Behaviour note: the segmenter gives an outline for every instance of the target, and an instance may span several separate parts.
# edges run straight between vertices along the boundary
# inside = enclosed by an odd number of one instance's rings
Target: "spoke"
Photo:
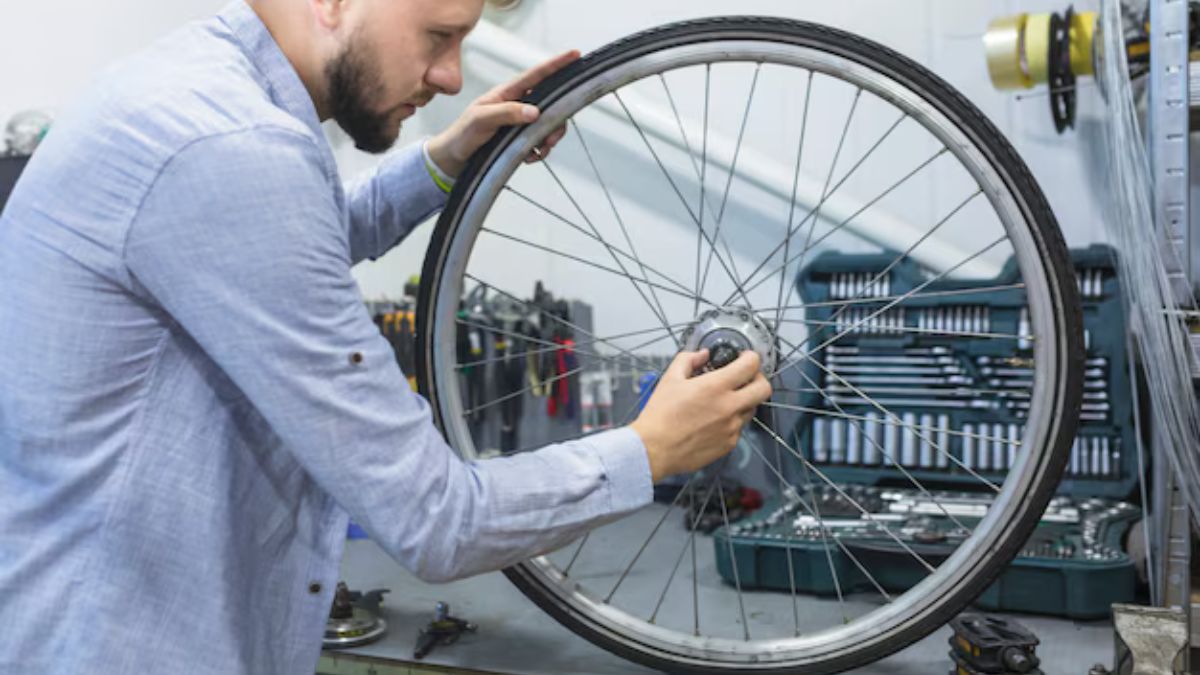
[[[551,166],[547,158],[540,162],[592,231],[596,238],[607,250],[621,271],[634,287],[636,291],[664,327],[669,326],[665,314],[660,314],[655,306],[614,252],[614,248],[602,238],[594,224]],[[643,266],[643,278],[648,286],[650,282]],[[672,329],[672,336],[675,337]]]
[[[639,411],[639,405],[642,401],[640,397],[632,403],[619,424],[609,428],[597,429],[583,433],[567,442],[581,440],[619,428],[627,426],[632,420],[635,413]],[[538,450],[545,447],[545,443],[540,445],[526,445],[505,454],[512,455]]]
[[[541,311],[538,307],[478,278],[466,272],[465,277],[494,291],[528,307]],[[545,317],[550,319],[590,338],[598,338],[595,334],[567,320],[549,313],[542,313]],[[607,340],[601,339],[601,344],[605,344],[615,349],[622,354],[636,361],[640,361],[644,365],[647,361],[628,350],[620,347]]]
[[[722,240],[720,234],[731,188],[744,138],[762,64],[761,62],[756,65],[740,126],[733,156],[716,219],[715,239]],[[696,294],[703,295],[715,248],[710,251],[702,276],[699,289]],[[735,287],[739,290],[743,289],[743,284],[738,278],[734,267],[735,274],[733,278]],[[743,291],[742,296],[749,305],[751,303]],[[732,264],[733,258],[732,253],[726,250]]]
[[[520,390],[515,391],[469,409],[462,413],[464,417],[469,416],[498,404],[516,397],[521,396],[540,385],[528,385]],[[542,385],[550,384],[579,373],[583,372],[585,368],[579,367],[546,379],[538,383]]]
[[[591,531],[585,533],[580,542],[580,543],[572,557],[562,572],[563,576],[565,577],[569,576],[570,570],[579,557],[590,536]]]
[[[705,64],[705,96],[704,103],[701,165],[699,174],[700,188],[701,232],[703,229],[704,217],[704,208],[706,200],[708,141],[711,68],[711,64]],[[700,274],[702,251],[702,238],[698,232],[697,239],[695,277],[696,282],[695,291],[697,298],[700,294]],[[698,300],[694,302],[693,317],[700,313]],[[693,580],[695,583],[694,546],[694,535],[693,538]],[[698,626],[698,606],[696,620]],[[689,147],[689,157],[691,152]]]
[[[854,299],[860,299],[867,290],[876,286],[882,279],[886,278],[895,267],[935,233],[978,196],[983,192],[981,187],[961,201],[956,207],[952,209],[904,251],[898,255],[883,269],[873,276],[868,284],[858,291]],[[834,316],[839,316],[846,310],[844,305]]]
[[[683,138],[684,149],[688,152],[688,157],[700,180],[700,229],[704,229],[704,191],[706,176],[708,169],[708,91],[709,77],[713,69],[713,64],[704,64],[704,118],[703,147],[701,151],[701,166],[696,168],[696,158],[691,148],[691,144],[688,140],[688,132],[684,131],[683,118],[679,118],[679,110],[674,103],[674,98],[671,94],[671,89],[664,74],[659,73],[659,81],[662,85],[662,91],[666,91],[667,103],[671,103],[671,112],[676,120],[676,124],[679,128],[679,136]],[[696,237],[696,295],[700,295],[700,261],[703,239],[698,231]],[[694,316],[700,314],[700,301],[697,300],[691,311]]]
[[[718,490],[718,499],[726,532],[726,541],[735,583],[745,640],[750,641],[749,625],[747,621],[737,562],[732,545],[732,536],[722,482],[719,473],[716,478]]]
[[[694,552],[694,536],[689,539],[685,539],[684,543],[670,572],[653,610],[647,620],[648,623],[655,624],[659,612],[684,556],[691,547]],[[689,496],[689,509],[694,509],[694,497]]]
[[[603,239],[589,232],[569,219],[541,204],[535,200],[512,187],[505,185],[504,190],[511,193],[526,202],[584,235],[601,243],[607,245]],[[609,245],[610,249],[636,263],[646,271],[654,273],[661,279],[674,285],[683,291],[690,293],[692,290],[682,283],[652,266],[644,263],[633,253],[626,252],[614,246]]]
[[[693,610],[694,618],[694,635],[699,636],[698,586],[698,579],[695,529],[698,524],[698,520],[695,520],[689,534],[691,553],[692,579]],[[693,512],[695,511],[694,506],[694,494],[690,496]],[[702,506],[702,510],[707,507],[707,502]]]
[[[551,383],[570,375],[587,370],[587,366],[583,366],[570,372],[544,381],[528,385],[520,390],[512,392],[498,399],[493,400],[480,405],[463,413],[466,416],[528,392],[540,386]],[[631,406],[619,426],[622,427],[628,424],[633,413],[637,411],[640,399]],[[618,356],[603,356],[592,353],[583,354],[604,361],[616,361]],[[667,338],[665,335],[632,347],[632,349],[639,349]],[[527,446],[510,452],[507,454],[516,454],[534,449],[542,446]],[[459,320],[466,325],[472,325],[488,331],[488,327]],[[592,432],[580,437],[581,438],[607,430],[607,428]],[[565,346],[555,344],[554,349],[560,349]]]
[[[936,504],[946,517],[961,529],[973,533],[971,529],[967,527],[945,509],[943,505],[929,492],[921,482],[917,479],[898,461],[889,453],[871,436],[865,433],[860,422],[852,421],[851,423],[858,429],[860,438],[865,438],[877,449],[879,453],[897,469],[924,495]],[[812,386],[820,390],[824,399],[840,413],[845,413],[844,409],[812,380],[803,370],[799,370],[803,378]],[[941,432],[941,428],[936,428]]]
[[[978,295],[1011,290],[1022,290],[1027,286],[1022,282],[1010,284],[986,286],[920,293],[912,295],[894,295],[871,297],[860,297],[798,304],[780,307],[759,307],[757,311],[808,309],[822,307],[837,307],[845,305],[875,304],[897,299],[913,299],[970,295]]]
[[[824,203],[833,197],[846,182],[882,144],[907,116],[902,114],[868,150],[855,163],[830,191],[826,196],[817,203],[797,226],[797,230],[803,226]],[[749,283],[774,255],[778,251],[784,248],[785,242],[780,241],[763,259],[744,281],[745,285]]]
[[[638,254],[624,221],[618,209],[610,191],[600,172],[593,156],[587,143],[582,128],[571,118],[570,123],[575,129],[576,135],[592,169],[598,183],[599,183],[633,257],[641,269],[645,280],[664,324],[668,323],[666,312],[653,286],[649,286],[647,267]],[[680,341],[672,329],[671,335],[677,346],[680,346]],[[694,302],[698,305],[699,301],[697,298]]]
[[[792,533],[795,527],[789,526],[786,531],[785,542],[788,574],[794,622],[794,636],[799,637],[800,633],[799,613],[795,581],[792,541]],[[775,472],[779,478],[780,492],[780,497],[786,500],[794,491],[782,475],[783,465],[782,452],[778,443],[774,441],[775,457],[777,469],[772,467],[756,446],[751,446],[760,456],[761,461]],[[778,416],[776,410],[770,410],[772,426],[778,427]],[[799,496],[795,495],[798,502]]]
[[[896,535],[884,522],[876,520],[872,514],[809,461],[800,453],[789,445],[768,426],[757,419],[752,420],[762,428],[803,464],[807,468],[812,471],[844,499],[860,512],[864,519],[879,526],[883,531],[913,557],[932,574],[937,570],[932,566]]]
[[[835,151],[818,204],[813,210],[812,224],[809,228],[796,269],[802,269],[806,254],[810,250],[812,238],[819,220],[820,206],[828,194],[830,183],[843,149],[845,140],[858,104],[861,99],[862,89],[858,88],[856,92]],[[788,256],[785,251],[784,259],[785,263],[781,275],[780,291],[782,292],[787,276],[787,264]],[[789,304],[794,285],[789,284],[786,298],[781,304]],[[792,236],[790,232],[786,238],[789,243]]]
[[[653,529],[641,545],[632,559],[624,569],[614,586],[603,601],[609,603],[627,576],[646,549],[653,538],[657,533],[685,492],[687,492],[698,474],[693,473],[664,512]]]
[[[1025,400],[1030,398],[1030,390],[1023,388],[1001,389],[981,389],[952,385],[938,385],[931,383],[927,386],[882,386],[877,383],[877,379],[862,372],[850,372],[843,369],[838,372],[845,374],[851,382],[866,392],[877,394],[907,394],[935,397],[949,395],[964,397],[992,396]],[[798,394],[820,393],[820,391],[828,391],[838,394],[850,393],[848,389],[835,385],[823,390],[808,388],[793,388],[775,387],[774,392]],[[922,378],[920,374],[911,377]]]
[[[523,340],[547,346],[547,350],[541,351],[552,351],[565,348],[566,345],[538,338],[529,337],[522,334],[459,318],[455,318],[456,323],[465,326],[478,329],[487,332]],[[580,351],[582,355],[604,361],[616,361],[619,355],[605,355],[592,351]],[[666,338],[662,336],[636,346],[631,349],[638,349]],[[598,338],[593,341],[608,344],[611,338]]]
[[[694,491],[689,491],[689,507],[688,515],[696,514],[690,520],[690,524],[687,528],[690,535],[685,541],[670,572],[666,583],[647,622],[654,623],[685,554],[690,548],[693,554],[693,562],[695,557],[695,540],[694,533],[704,512],[695,512],[695,496]],[[698,635],[698,598],[694,597],[694,604],[696,628]],[[698,474],[693,473],[693,478]]]
[[[784,246],[784,259],[788,259],[794,217],[796,208],[796,198],[799,185],[799,179],[801,167],[809,106],[811,100],[812,72],[808,70],[806,86],[805,101],[802,117],[802,123],[796,158],[789,204],[788,217]],[[784,285],[786,281],[786,274],[780,276],[779,291],[777,295],[777,304],[775,324],[777,330],[785,303],[783,299]]]
[[[882,326],[877,329],[880,333],[907,334],[918,334],[992,339],[1029,340],[1034,336],[1003,333],[976,331],[958,331],[947,329],[939,329],[921,328],[906,326],[900,327]],[[830,320],[802,319],[782,319],[783,324],[798,324],[822,326],[851,326],[846,332],[854,332],[858,327],[869,324],[871,318],[867,318],[861,323],[852,324],[853,320],[834,321]],[[820,349],[813,349],[814,353]]]
[[[561,257],[634,281],[636,284],[639,280],[621,271],[563,252],[511,235],[484,227],[479,231],[484,232],[506,239]],[[696,298],[692,293],[677,290],[652,282],[647,282],[649,286],[689,299]],[[712,302],[701,298],[707,304],[715,306]]]
[[[921,171],[939,157],[949,151],[943,148],[920,164],[914,169],[873,198],[845,219],[840,222],[819,238],[803,247],[801,251],[790,259],[785,259],[783,263],[775,268],[753,284],[744,289],[744,293],[749,293],[768,280],[775,274],[781,272],[797,258],[804,256],[810,249],[814,248],[839,231],[856,218]],[[813,228],[817,225],[814,221]]]
[[[503,335],[549,345],[543,348],[507,353],[506,355],[458,364],[454,367],[459,370],[469,367],[478,366],[525,356],[543,353],[560,349],[563,345],[541,341],[536,338],[513,332],[501,332],[500,328],[496,332]],[[647,329],[577,342],[573,346],[576,351],[581,347],[605,341],[648,334],[665,331],[666,327],[655,327]],[[632,349],[637,349],[670,337],[669,335],[664,335]],[[606,360],[614,358],[593,352],[582,352],[586,355]],[[471,327],[477,327],[492,332],[492,327],[485,328],[486,324],[478,324],[470,323]],[[679,327],[689,325],[689,323],[679,323],[672,326]]]
[[[982,189],[978,189],[969,195],[943,217],[904,251],[898,255],[883,269],[874,275],[866,285],[860,289],[852,300],[856,301],[870,300],[862,297],[869,289],[874,287],[883,279],[887,278],[888,274],[917,248],[949,221],[979,195],[982,193]],[[931,292],[927,294],[907,294],[903,296],[892,296],[892,298],[876,298],[876,300],[895,299],[908,299],[922,295],[926,297],[934,296],[937,292]],[[841,308],[829,318],[836,321],[845,312],[847,303],[841,303]],[[954,291],[941,291],[942,295],[948,295]],[[809,343],[807,337],[803,344]],[[978,288],[973,291],[979,292]],[[788,296],[790,301],[790,292]]]
[[[654,302],[653,304],[639,285],[630,278],[630,282],[634,284],[634,289],[642,298],[650,308],[650,312],[655,313],[664,327],[668,327],[667,315],[660,302],[657,294],[654,294],[654,286],[649,286],[650,278],[646,271],[646,264],[642,263],[641,258],[637,258],[637,251],[629,237],[629,232],[625,231],[625,223],[620,218],[616,205],[612,203],[612,199],[604,182],[604,178],[601,178],[599,169],[592,160],[592,154],[588,149],[587,145],[583,140],[583,136],[578,126],[572,120],[571,124],[575,126],[576,136],[580,141],[583,146],[584,154],[586,154],[596,178],[604,188],[604,192],[613,210],[613,213],[617,213],[617,221],[620,226],[620,231],[625,233],[625,243],[629,245],[629,249],[634,257],[634,260],[642,270],[642,277],[650,291],[654,296]],[[562,180],[550,165],[550,160],[543,160],[540,165],[546,167],[546,172],[550,174],[559,188],[569,200],[584,222],[588,223],[588,228],[591,229],[596,238],[608,251],[608,255],[612,255],[612,260],[624,272],[626,276],[629,276],[629,271],[613,251],[613,246],[600,236],[600,232],[592,221],[583,210],[580,204],[566,187]],[[679,338],[671,329],[671,337],[676,343],[677,347],[679,344]]]
[[[704,172],[703,168],[697,165],[694,151],[692,147],[680,114],[676,105],[673,95],[663,74],[659,73],[658,78],[664,90],[687,153],[694,170],[698,176],[702,176]],[[711,72],[711,64],[706,64],[706,96]],[[704,200],[702,195],[699,208],[704,209]],[[703,188],[703,180],[700,187]]]
[[[834,541],[838,546],[867,578],[886,601],[891,602],[892,598],[883,587],[858,559],[842,542],[840,538],[834,537]],[[815,518],[820,518],[810,505],[803,500],[796,491],[794,487],[789,486],[790,494],[794,496],[797,503],[804,508],[807,513]],[[754,447],[753,449],[758,455],[760,459],[780,480],[784,484],[788,483],[780,471],[771,465],[761,451]],[[794,610],[796,622],[796,636],[799,637],[798,613]],[[793,581],[793,596],[795,591]],[[781,461],[780,457],[777,461]]]
[[[981,256],[1006,239],[1007,235],[1004,235],[984,247],[948,269],[932,277],[896,299],[875,310],[858,322],[828,339],[808,353],[816,353],[893,307],[923,290],[930,285],[944,278],[968,263]],[[812,338],[811,334],[797,346],[793,346],[790,352],[781,359],[785,361],[808,344]],[[771,376],[777,375],[782,371],[778,369]]]
[[[698,595],[696,575],[695,532],[711,498],[716,482],[709,485],[700,511],[695,510],[695,496],[694,491],[689,491],[689,513],[694,515],[688,523],[689,536],[682,547],[662,592],[648,621],[653,624],[664,601],[667,593],[684,555],[690,547],[692,554],[693,580],[694,634],[699,635]],[[728,461],[727,456],[717,469],[717,473],[723,470]],[[695,478],[700,472],[695,472],[691,478]]]
[[[982,192],[978,190],[966,198],[942,218],[926,233],[910,246],[872,279],[869,285],[874,286],[883,278],[897,265],[923,242],[938,230],[963,208]],[[934,281],[938,280],[968,261],[963,261],[950,270],[902,295],[890,297],[891,303],[884,306],[882,312],[905,300],[921,296],[920,292]],[[844,312],[845,308],[844,304],[831,318],[836,319]],[[932,297],[937,293],[948,294],[952,291],[941,291],[924,294],[925,297]],[[799,346],[805,347],[813,337],[809,334]],[[970,260],[996,245],[997,241],[986,249],[971,256]],[[787,361],[795,350],[786,354],[783,360]],[[877,315],[873,314],[864,319],[868,321]],[[859,292],[860,296],[867,289],[863,288]],[[843,333],[834,339],[840,338]]]
[[[634,127],[683,206],[697,227],[701,235],[715,253],[715,243],[708,237],[695,213],[666,168],[641,127],[636,121],[618,92],[614,90],[613,95],[631,123]],[[716,254],[717,259],[730,279],[736,286],[740,283],[720,254]],[[751,302],[747,298],[747,303]]]
[[[674,98],[663,74],[659,73],[659,79],[663,87],[674,115],[679,132],[690,161],[700,183],[699,224],[703,228],[706,205],[711,211],[711,205],[706,202],[706,182],[708,127],[708,99],[711,70],[711,64],[706,64],[704,128],[701,165],[697,166],[693,150],[681,117],[675,104]],[[739,277],[733,254],[725,237],[720,234],[720,224],[723,218],[725,203],[724,199],[719,209],[719,214],[717,219],[718,227],[714,237],[723,247],[735,278]],[[703,294],[704,283],[699,276],[702,238],[697,234],[697,277],[696,294]],[[739,146],[735,153],[732,166],[736,168],[737,154],[740,149],[741,132],[739,134]],[[706,279],[712,255],[710,254],[708,262],[704,269],[704,279]],[[753,98],[754,88],[752,84],[749,100]],[[698,304],[694,309],[694,314],[699,314]],[[731,168],[730,177],[735,169]],[[729,193],[726,189],[726,200]],[[743,132],[745,123],[743,118]]]
[[[827,564],[830,570],[844,624],[848,621],[846,614],[844,598],[839,577],[832,558],[832,552],[829,542],[829,533],[820,512],[820,506],[813,488],[813,482],[806,463],[801,463],[801,469],[814,516],[817,520]],[[765,428],[764,424],[755,417],[754,421]],[[772,433],[777,443],[781,440]]]
[[[697,512],[696,518],[691,521],[691,531],[695,533],[697,524],[700,524],[700,517],[708,507],[708,502],[712,501],[713,493],[716,489],[716,483],[708,485],[708,489],[704,494],[704,501],[701,502],[701,507],[700,512]],[[612,591],[609,592],[604,602],[607,603],[611,601],[612,597],[633,566],[636,561],[638,556],[642,555],[642,551],[638,549],[637,554],[622,573],[617,581],[617,585],[612,587]],[[679,493],[671,504],[672,507],[683,495],[685,490],[679,490]],[[688,485],[698,476],[700,476],[700,472],[695,472],[688,480]],[[721,468],[724,468],[727,460],[721,460]],[[667,507],[667,514],[671,514],[671,508]],[[654,525],[655,531],[658,530],[658,525]],[[646,544],[642,544],[642,549],[646,548]],[[689,544],[684,543],[685,548]],[[661,519],[658,524],[662,525]]]

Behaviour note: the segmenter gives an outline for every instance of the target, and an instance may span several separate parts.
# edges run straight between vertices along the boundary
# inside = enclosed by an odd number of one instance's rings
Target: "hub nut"
[[[683,336],[684,348],[690,351],[709,350],[709,361],[703,370],[708,371],[724,367],[736,360],[743,351],[752,350],[759,354],[762,372],[769,377],[774,372],[778,358],[773,333],[757,315],[745,308],[733,307],[713,308],[701,314],[694,323],[685,330]]]

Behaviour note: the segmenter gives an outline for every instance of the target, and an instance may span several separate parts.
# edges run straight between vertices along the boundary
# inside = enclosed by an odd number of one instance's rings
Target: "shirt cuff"
[[[586,440],[592,445],[603,468],[608,485],[611,511],[615,514],[633,511],[650,503],[653,498],[653,485],[646,448],[639,435],[628,426],[594,435]]]
[[[434,183],[445,193],[451,192],[455,183],[455,179],[445,172],[432,158],[428,150],[428,141],[421,143],[421,149],[426,169]]]

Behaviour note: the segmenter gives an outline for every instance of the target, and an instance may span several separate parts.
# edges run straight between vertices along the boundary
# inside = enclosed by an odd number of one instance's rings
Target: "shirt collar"
[[[273,101],[287,112],[310,127],[318,137],[322,137],[320,121],[313,101],[299,76],[259,17],[244,0],[234,0],[219,12],[218,17],[227,27],[265,79]]]

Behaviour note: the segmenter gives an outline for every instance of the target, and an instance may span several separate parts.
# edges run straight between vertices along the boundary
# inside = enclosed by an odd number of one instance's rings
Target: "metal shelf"
[[[1148,134],[1155,228],[1161,236],[1160,242],[1174,298],[1180,308],[1193,308],[1200,286],[1200,230],[1192,216],[1189,200],[1190,185],[1189,128],[1190,115],[1189,8],[1187,0],[1150,0],[1150,52]],[[1190,645],[1198,644],[1200,635],[1191,603],[1191,571],[1192,530],[1188,508],[1165,458],[1168,449],[1158,441],[1152,444],[1154,456],[1154,540],[1157,586],[1152,591],[1155,603],[1164,607],[1181,609],[1191,627]]]
[[[1200,290],[1200,234],[1190,218],[1189,201],[1189,17],[1187,0],[1150,0],[1150,19],[1149,149],[1153,186],[1155,226],[1162,234],[1164,256],[1177,302],[1184,307],[1192,306],[1196,290]]]

